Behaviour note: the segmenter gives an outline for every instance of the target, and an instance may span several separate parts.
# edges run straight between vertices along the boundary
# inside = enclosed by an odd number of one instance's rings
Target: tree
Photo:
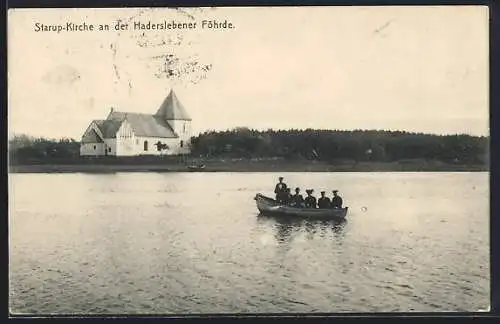
[[[480,160],[487,160],[488,138],[468,136],[443,136],[403,132],[373,131],[357,131],[303,130],[257,131],[246,128],[237,128],[230,131],[216,132],[212,131],[206,132],[192,139],[192,149],[195,154],[205,154],[209,152],[212,156],[236,155],[240,157],[283,157],[289,159],[300,159],[304,158],[327,161],[333,161],[337,159],[380,161],[396,161],[404,159],[421,159],[440,160],[448,162],[458,159],[459,163],[485,163]],[[228,145],[232,147],[230,151],[226,150]]]

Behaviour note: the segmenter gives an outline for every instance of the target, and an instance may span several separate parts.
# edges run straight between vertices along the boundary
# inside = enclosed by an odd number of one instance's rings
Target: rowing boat
[[[201,171],[205,170],[205,165],[203,164],[199,165],[192,165],[188,166],[188,170],[192,172]]]
[[[257,207],[261,214],[266,214],[288,216],[308,218],[333,219],[345,219],[347,215],[348,207],[340,208],[323,209],[315,208],[297,208],[289,206],[281,205],[275,200],[271,198],[265,196],[259,193],[255,197]]]

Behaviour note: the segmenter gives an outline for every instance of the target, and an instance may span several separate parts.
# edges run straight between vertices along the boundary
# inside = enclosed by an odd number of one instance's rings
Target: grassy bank
[[[346,162],[330,163],[318,161],[290,161],[278,159],[257,160],[253,159],[219,159],[215,160],[203,161],[206,166],[204,172],[415,172],[419,171],[426,172],[474,172],[489,171],[489,167],[485,165],[449,164],[438,161],[428,160],[405,160],[393,162]],[[12,173],[52,173],[75,172],[97,173],[120,172],[189,172],[187,166],[193,161],[182,161],[172,159],[168,160],[147,161],[140,163],[124,160],[107,160],[66,163],[62,162],[56,163],[40,163],[11,165],[8,171]]]

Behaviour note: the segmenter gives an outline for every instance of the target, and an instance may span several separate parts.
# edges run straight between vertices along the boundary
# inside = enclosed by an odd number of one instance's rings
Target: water
[[[277,175],[270,173],[147,173],[80,174],[9,174],[10,288],[10,310],[18,314],[140,314],[199,313],[378,312],[425,311],[475,311],[489,307],[489,182],[487,173],[285,173],[285,181],[291,186],[338,189],[350,211],[346,222],[285,220],[258,216],[253,196],[258,192],[272,193]]]

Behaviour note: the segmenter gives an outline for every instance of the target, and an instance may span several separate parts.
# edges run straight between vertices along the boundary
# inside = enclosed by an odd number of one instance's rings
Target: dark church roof
[[[171,90],[168,96],[167,96],[158,110],[155,114],[155,116],[160,116],[168,120],[188,120],[188,121],[192,120],[186,110],[180,102],[175,94],[173,90]]]
[[[119,129],[121,125],[121,121],[113,120],[108,120],[94,120],[102,134],[103,134],[104,138],[116,138],[116,134]]]
[[[85,132],[85,133],[82,138],[82,143],[103,143],[103,141],[95,131],[94,129],[90,128]]]
[[[112,111],[108,117],[108,121],[112,121],[122,123],[126,119],[131,126],[133,131],[136,136],[170,138],[174,138],[178,137],[168,123],[160,117],[148,114],[123,112]],[[114,136],[116,138],[116,130]]]

